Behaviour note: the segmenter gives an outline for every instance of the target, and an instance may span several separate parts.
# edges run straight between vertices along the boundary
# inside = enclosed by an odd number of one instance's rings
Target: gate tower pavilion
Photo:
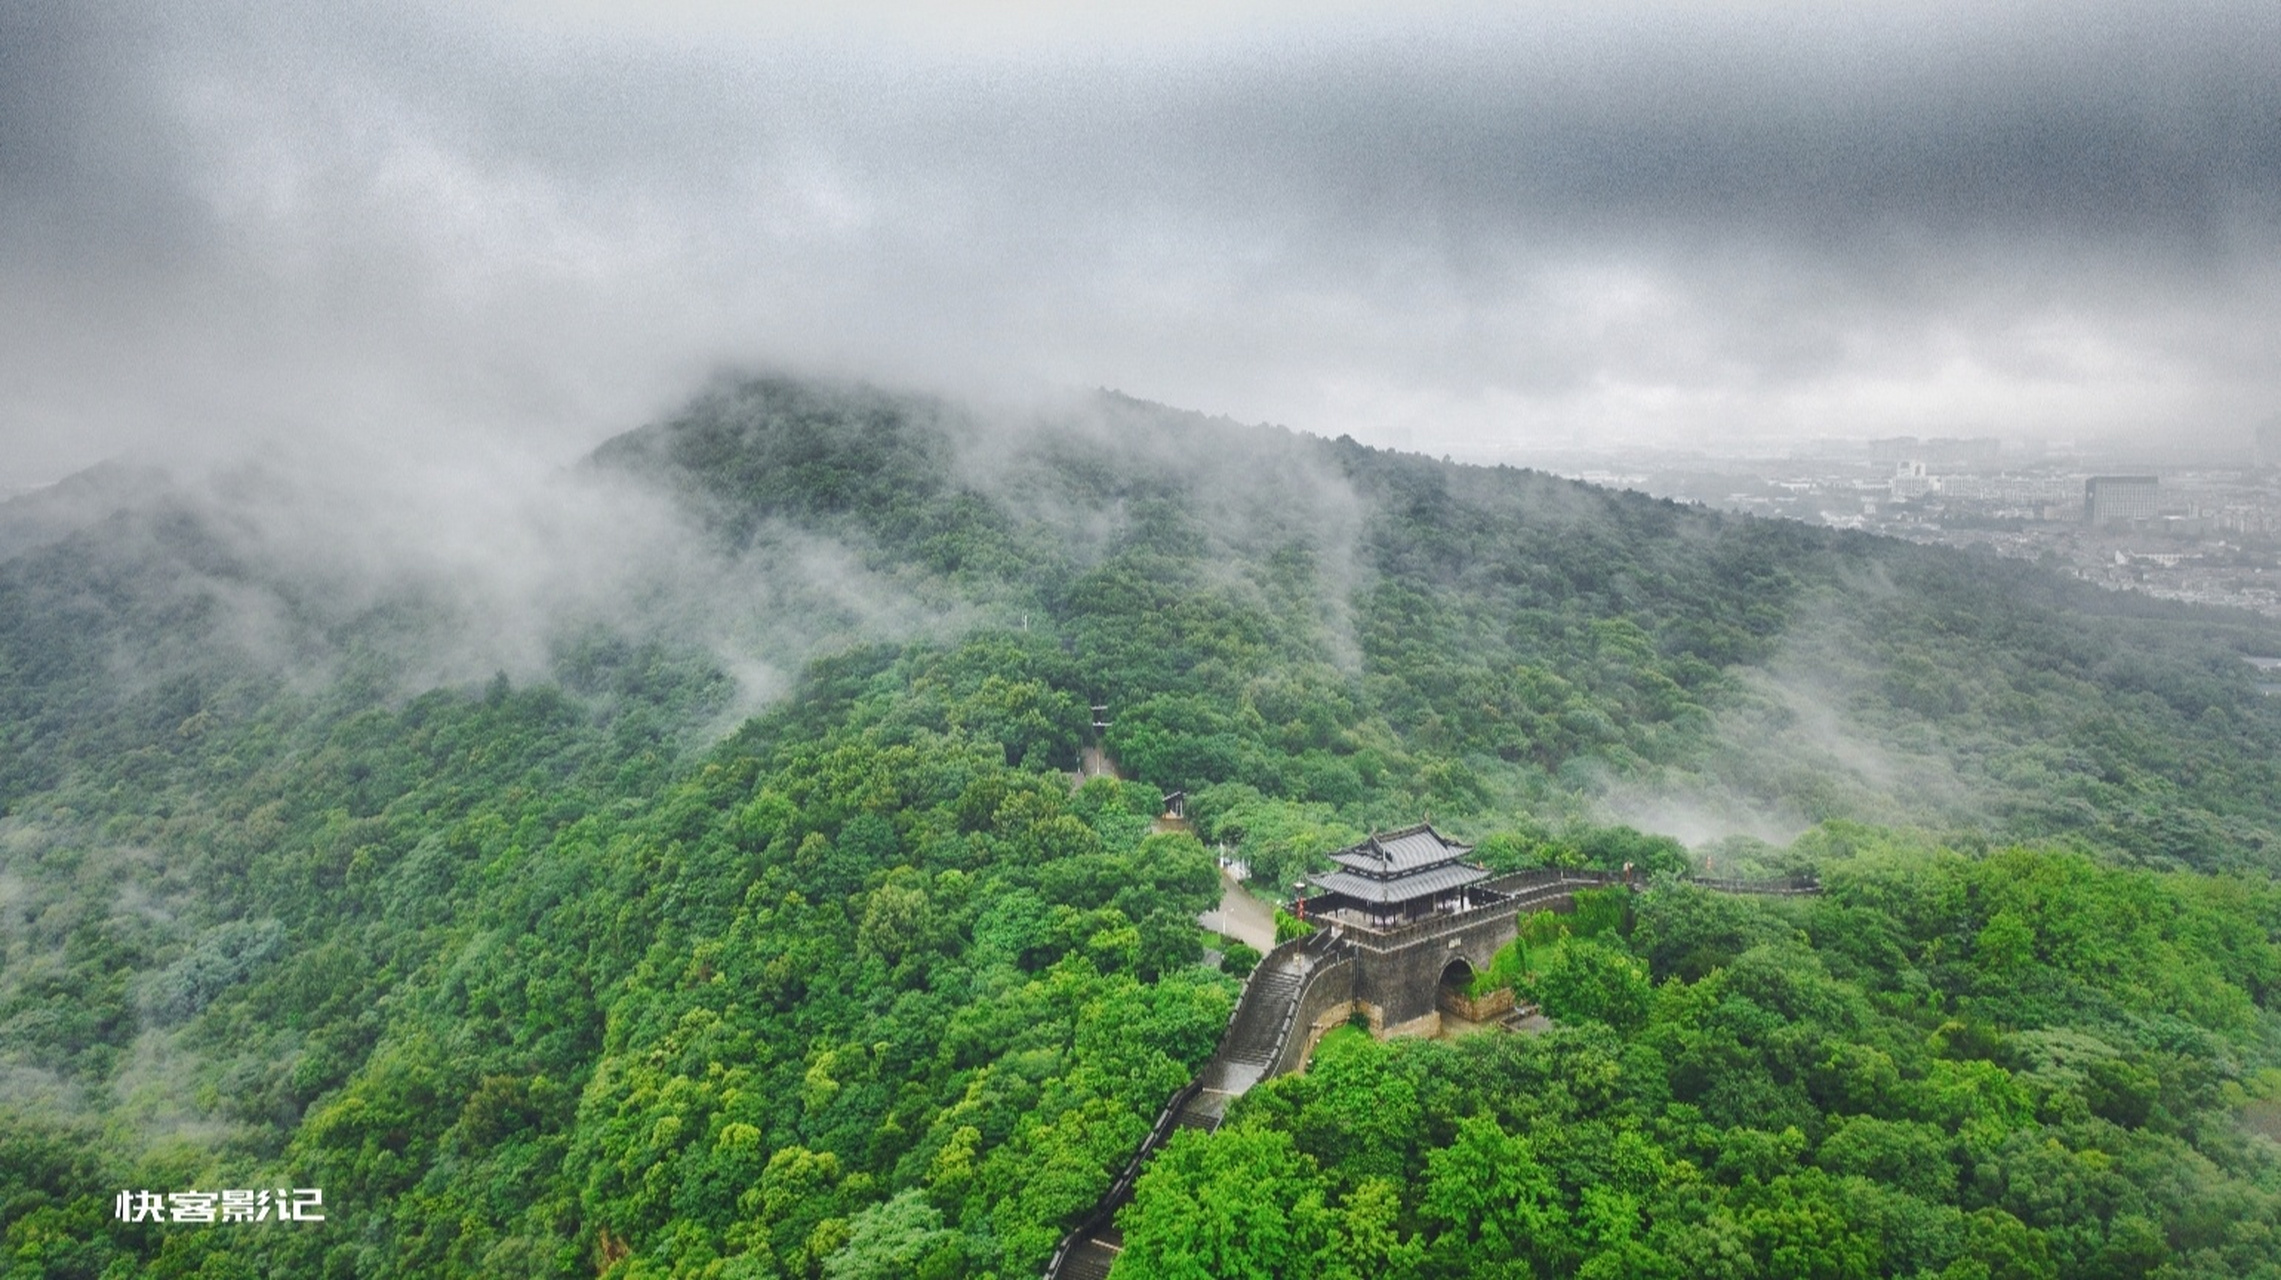
[[[1474,888],[1491,874],[1468,859],[1474,848],[1447,839],[1426,823],[1396,831],[1372,834],[1361,843],[1329,855],[1338,867],[1311,880],[1324,892],[1306,900],[1309,915],[1381,931],[1433,915],[1466,909],[1493,896]]]

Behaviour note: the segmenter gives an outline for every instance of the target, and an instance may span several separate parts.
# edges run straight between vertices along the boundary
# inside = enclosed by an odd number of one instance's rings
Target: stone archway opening
[[[1444,990],[1453,992],[1461,996],[1467,994],[1476,975],[1473,966],[1462,956],[1453,959],[1443,968],[1438,985]]]
[[[1461,1034],[1470,1028],[1493,1023],[1512,1009],[1513,993],[1508,987],[1476,996],[1471,990],[1477,973],[1470,961],[1455,957],[1443,967],[1438,987],[1436,1005],[1442,1020],[1443,1031]],[[1452,1018],[1463,1020],[1452,1027]]]

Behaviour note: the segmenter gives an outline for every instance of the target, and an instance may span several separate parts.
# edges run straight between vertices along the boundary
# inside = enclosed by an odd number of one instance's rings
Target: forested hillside
[[[1048,409],[984,410],[863,388],[766,379],[721,385],[672,419],[608,443],[564,483],[595,493],[591,547],[609,547],[627,511],[664,511],[616,609],[579,597],[492,648],[486,595],[285,546],[221,491],[136,478],[0,516],[0,1275],[1028,1277],[1216,1041],[1238,989],[1193,921],[1220,893],[1210,850],[1150,824],[1163,790],[1186,789],[1197,832],[1282,884],[1358,833],[1431,818],[1495,862],[1819,872],[1830,892],[1806,904],[1732,903],[1665,879],[1594,937],[1547,937],[1518,972],[1558,1027],[1547,1035],[1381,1045],[1341,1032],[1309,1073],[1255,1091],[1217,1134],[1183,1136],[1142,1181],[1119,1277],[2281,1274],[2281,715],[2240,657],[2281,653],[2270,624],[2094,591],[2038,569],[1202,418],[1115,396]],[[117,1222],[119,1191],[321,1187],[325,1223]],[[1097,703],[1126,781],[1072,779]],[[537,655],[482,679],[437,675],[492,651]]]
[[[612,442],[597,461],[657,477],[695,501],[723,540],[763,542],[784,525],[827,532],[918,594],[987,603],[997,624],[1050,627],[1070,657],[1069,686],[1113,704],[1112,746],[1147,781],[1194,790],[1233,783],[1370,824],[1397,825],[1425,806],[1445,813],[1577,812],[1571,796],[1603,794],[1723,832],[1789,833],[1834,817],[1960,825],[2013,837],[2075,833],[2157,865],[2276,867],[2281,778],[2281,708],[2259,695],[2241,654],[2281,652],[2281,634],[2257,619],[2107,593],[2022,564],[1776,521],[1746,520],[1522,471],[1468,467],[1181,414],[1114,396],[1061,420],[985,422],[933,403],[764,381],[718,391],[675,422]]]

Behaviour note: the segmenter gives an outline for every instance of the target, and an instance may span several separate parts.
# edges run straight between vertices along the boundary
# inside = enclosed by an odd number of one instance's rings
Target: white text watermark
[[[277,1221],[324,1222],[321,1190],[314,1188],[258,1190],[183,1191],[160,1194],[145,1190],[120,1190],[114,1203],[115,1219],[126,1222],[212,1223]]]

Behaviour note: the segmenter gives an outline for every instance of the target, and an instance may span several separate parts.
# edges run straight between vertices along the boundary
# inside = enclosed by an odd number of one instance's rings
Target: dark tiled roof
[[[1373,834],[1360,844],[1330,855],[1335,862],[1361,875],[1377,877],[1402,875],[1412,871],[1454,861],[1472,853],[1472,847],[1446,840],[1427,823],[1414,827],[1383,834]]]
[[[1371,904],[1399,903],[1443,893],[1488,879],[1490,872],[1452,862],[1447,865],[1428,868],[1390,880],[1335,871],[1314,878],[1314,882],[1325,889]]]

